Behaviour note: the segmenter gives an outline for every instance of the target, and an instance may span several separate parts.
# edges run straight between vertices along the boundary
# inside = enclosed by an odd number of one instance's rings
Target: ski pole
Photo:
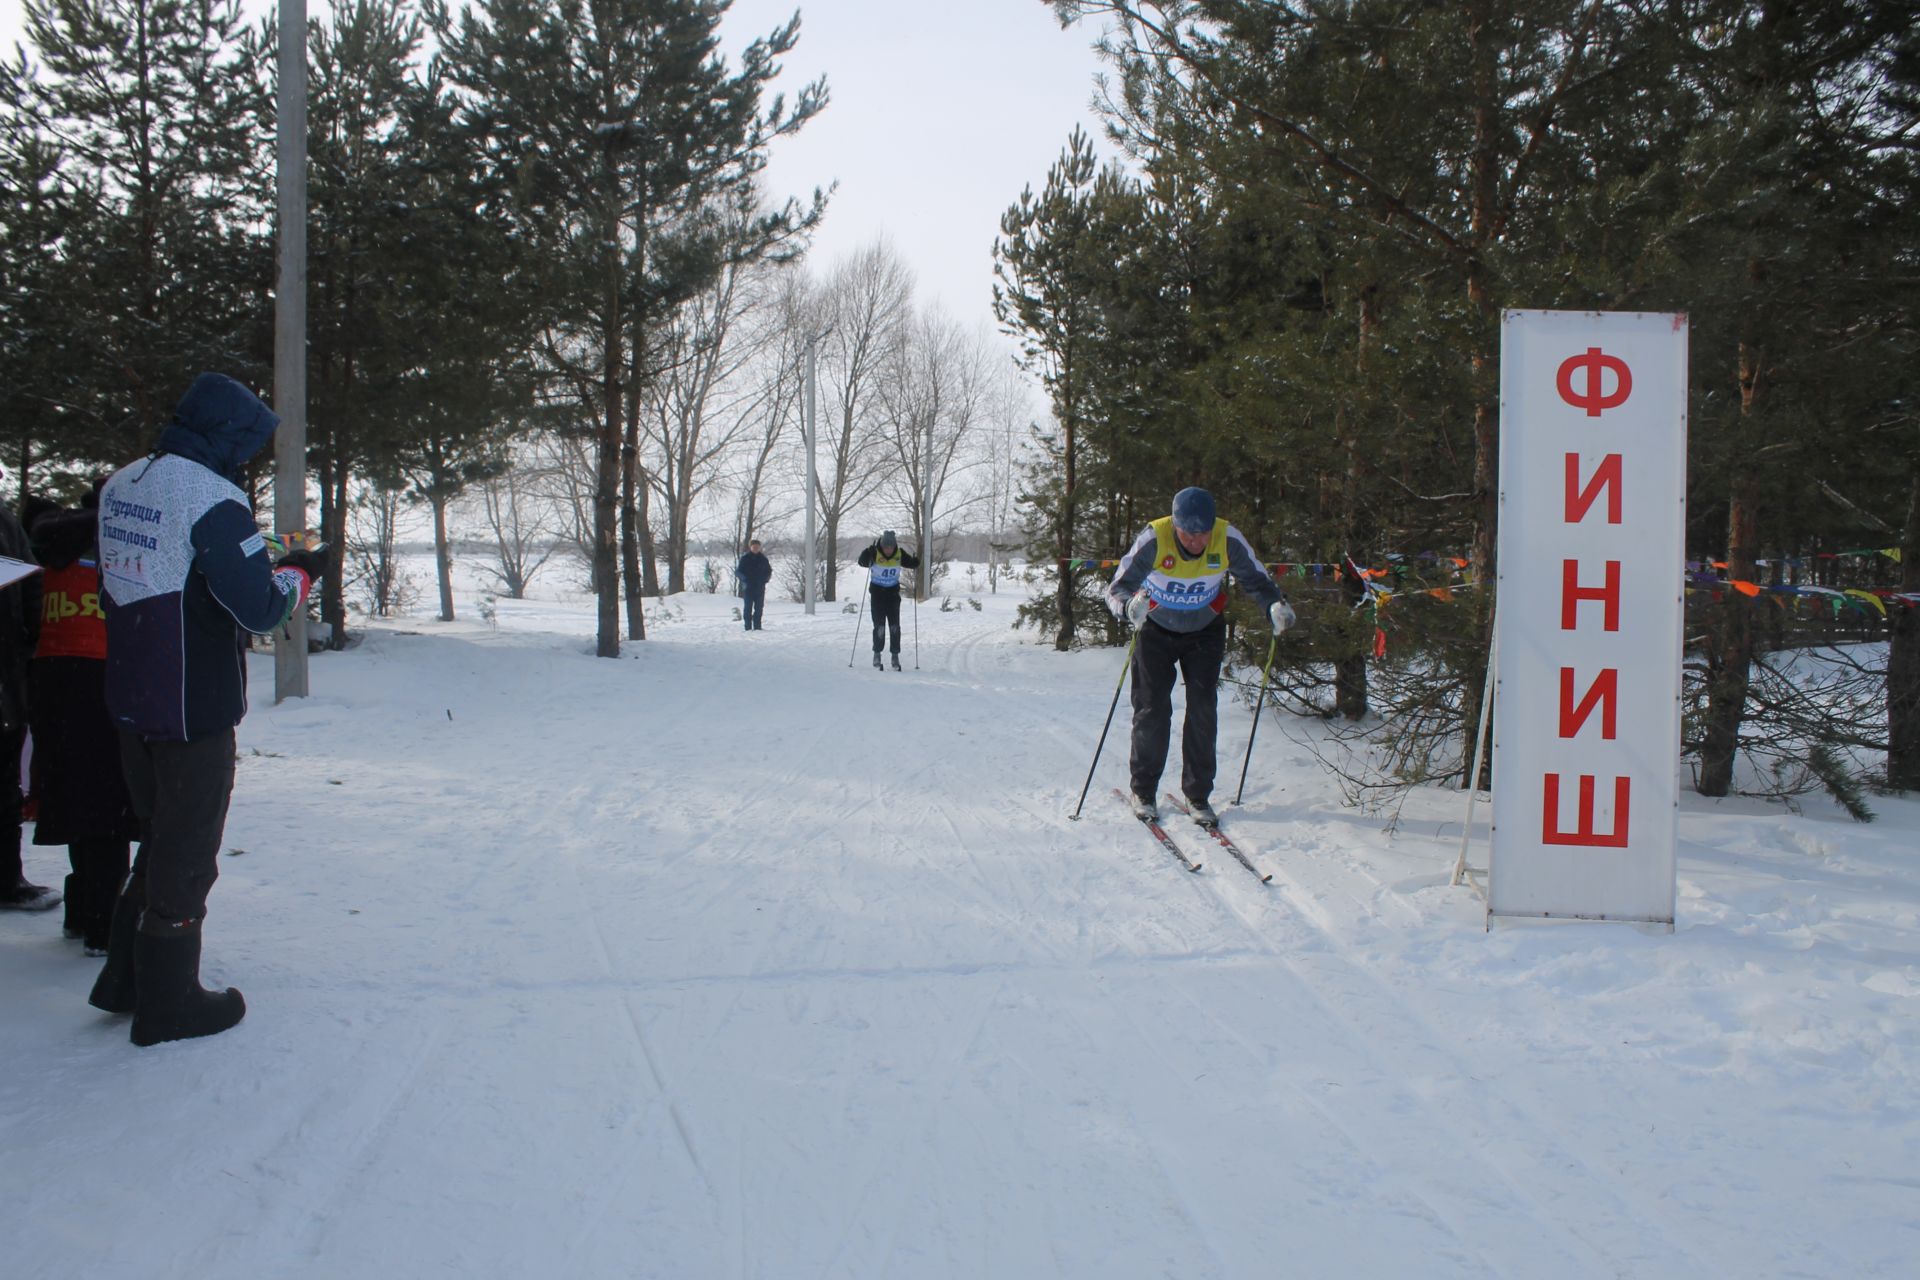
[[[852,645],[850,649],[849,665],[850,670],[854,664],[854,658],[857,652],[861,623],[864,619],[864,608],[869,590],[862,590],[860,605]],[[869,588],[871,580],[871,570],[869,570]]]
[[[1269,677],[1277,646],[1277,631],[1270,642],[1269,652],[1263,671],[1263,678],[1255,708],[1252,725],[1240,780],[1233,803],[1239,806],[1250,762],[1254,739],[1264,706]]]
[[[1124,684],[1138,636],[1137,629],[1130,638],[1126,655],[1101,735],[1078,802],[1070,818],[1078,820],[1096,767],[1111,725],[1120,692]]]

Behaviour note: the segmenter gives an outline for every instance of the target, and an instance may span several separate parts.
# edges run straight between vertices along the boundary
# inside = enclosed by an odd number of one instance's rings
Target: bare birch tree
[[[751,313],[769,303],[768,268],[735,264],[724,270],[713,286],[689,302],[658,330],[651,344],[661,367],[642,406],[641,424],[650,465],[645,468],[660,506],[664,529],[669,594],[685,590],[690,527],[696,504],[721,475],[720,463],[731,447],[748,436],[759,417],[769,391],[745,374],[753,351]]]
[[[976,498],[954,482],[977,463],[964,452],[984,414],[990,389],[990,362],[983,334],[969,335],[945,313],[931,312],[911,319],[891,351],[879,383],[882,434],[889,460],[886,492],[906,513],[925,567],[916,575],[916,599],[926,599],[937,559],[932,537],[942,521],[950,522]]]
[[[757,423],[746,431],[732,461],[729,483],[737,495],[732,542],[737,553],[752,536],[764,536],[767,527],[786,520],[799,508],[804,495],[781,480],[793,458],[792,442],[801,436],[805,376],[804,359],[807,333],[819,331],[808,278],[793,269],[776,276],[769,304],[759,310],[750,374],[759,389]]]
[[[815,499],[820,513],[824,540],[825,600],[836,600],[840,525],[876,492],[884,477],[878,434],[880,376],[910,317],[913,277],[894,249],[881,240],[834,267],[826,283],[826,321],[833,327],[819,349],[820,436]]]

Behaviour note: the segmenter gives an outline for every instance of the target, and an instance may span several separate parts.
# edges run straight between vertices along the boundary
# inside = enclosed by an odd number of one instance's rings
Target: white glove
[[[1128,602],[1125,609],[1126,619],[1136,630],[1145,624],[1151,605],[1151,599],[1146,591],[1137,592]]]
[[[1284,633],[1297,623],[1296,613],[1286,600],[1276,602],[1268,608],[1268,615],[1276,635]]]

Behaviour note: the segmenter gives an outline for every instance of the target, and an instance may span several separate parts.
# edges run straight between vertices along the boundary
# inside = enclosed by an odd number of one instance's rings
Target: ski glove
[[[318,580],[326,575],[327,563],[325,555],[317,550],[299,549],[290,552],[274,564],[276,569],[291,568],[299,570],[311,580]]]
[[[1127,620],[1136,630],[1145,624],[1152,602],[1147,592],[1142,591],[1135,594],[1127,603],[1125,610]]]
[[[1296,624],[1297,618],[1295,612],[1287,601],[1281,600],[1270,606],[1267,612],[1276,635],[1284,633]]]
[[[279,622],[283,624],[307,602],[313,584],[326,572],[326,561],[318,551],[302,549],[290,552],[275,563],[272,576],[277,587],[285,593],[287,600],[286,611]]]

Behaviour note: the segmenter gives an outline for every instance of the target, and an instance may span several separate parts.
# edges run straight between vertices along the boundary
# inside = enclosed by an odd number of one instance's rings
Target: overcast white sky
[[[840,185],[815,248],[816,270],[884,235],[916,272],[922,303],[938,300],[950,314],[968,325],[990,323],[991,251],[1000,216],[1027,183],[1038,187],[1077,121],[1100,142],[1090,106],[1097,61],[1089,47],[1097,33],[1082,26],[1063,31],[1043,0],[736,0],[722,27],[729,49],[737,50],[801,10],[802,37],[779,84],[790,93],[824,73],[832,90],[830,108],[775,152],[768,179],[775,195],[804,195],[837,179]],[[22,0],[0,0],[0,40],[10,52],[20,32]],[[245,0],[249,12],[268,12],[272,0]],[[328,12],[328,0],[308,0],[310,16]]]

